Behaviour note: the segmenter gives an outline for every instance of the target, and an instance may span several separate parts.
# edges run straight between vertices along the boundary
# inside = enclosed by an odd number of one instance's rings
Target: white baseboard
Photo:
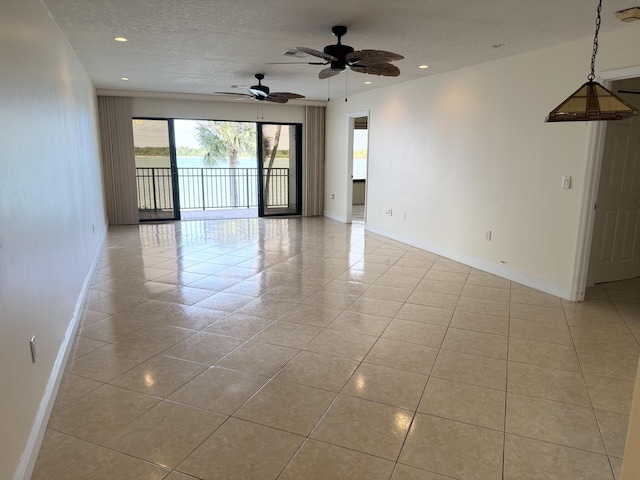
[[[60,347],[36,415],[29,437],[17,468],[13,476],[13,480],[29,480],[33,472],[51,413],[73,342],[76,330],[82,317],[82,311],[92,278],[100,256],[104,243],[108,226],[105,226],[105,233],[100,241],[94,258],[82,286],[80,294],[75,305],[73,314]]]
[[[329,212],[325,210],[324,212],[323,210],[323,216],[342,223],[350,223],[347,220],[346,216],[342,216]]]
[[[420,240],[378,227],[367,224],[365,226],[366,230],[436,254],[469,266],[501,277],[549,294],[568,300],[574,301],[578,299],[573,297],[571,287],[561,285],[520,272],[502,264],[498,264],[462,253],[448,248],[426,242]]]

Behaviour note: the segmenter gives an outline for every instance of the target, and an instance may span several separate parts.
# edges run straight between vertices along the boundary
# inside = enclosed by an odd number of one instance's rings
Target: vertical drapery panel
[[[108,219],[110,224],[115,225],[139,223],[139,218],[137,204],[137,196],[134,148],[132,122],[131,98],[98,96],[98,104],[102,157],[104,176],[104,184]]]
[[[325,107],[319,107],[307,106],[305,109],[305,130],[304,141],[305,157],[303,172],[303,208],[302,210],[303,216],[317,216],[323,214],[324,204],[325,149]]]

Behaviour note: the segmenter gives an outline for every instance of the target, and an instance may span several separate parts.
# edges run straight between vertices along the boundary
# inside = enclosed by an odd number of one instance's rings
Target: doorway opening
[[[176,158],[181,219],[186,220],[240,218],[253,218],[258,216],[257,128],[255,122],[246,122],[174,119]]]
[[[367,172],[369,137],[369,112],[357,112],[349,115],[348,158],[347,211],[347,222],[366,223]]]
[[[140,222],[151,221],[164,221],[180,219],[179,199],[177,193],[177,174],[175,149],[172,149],[172,130],[171,120],[142,119],[138,118],[132,122],[134,143],[135,169],[139,218]]]
[[[300,187],[302,179],[301,168],[301,124],[277,124],[261,123],[258,127],[258,144],[262,146],[259,152],[259,171],[260,183],[258,212],[261,217],[270,216],[301,215],[301,191]]]
[[[595,212],[587,277],[587,285],[624,280],[640,277],[640,164],[640,118],[636,116],[622,120],[607,122],[603,142],[599,175],[597,179],[597,198],[594,206]],[[613,81],[611,86],[613,91],[633,105],[640,104],[640,77]]]

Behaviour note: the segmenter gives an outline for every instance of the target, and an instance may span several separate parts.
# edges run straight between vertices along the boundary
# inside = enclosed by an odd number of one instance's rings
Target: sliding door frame
[[[257,145],[258,177],[258,213],[259,217],[298,216],[302,215],[302,124],[298,123],[264,122],[256,122],[257,130]],[[295,184],[295,199],[296,207],[294,212],[291,211],[279,213],[267,213],[266,208],[264,194],[265,177],[264,166],[263,136],[262,127],[265,125],[280,125],[284,127],[295,127],[295,166],[296,170],[294,178]]]
[[[140,223],[156,222],[163,221],[177,221],[181,220],[179,192],[178,190],[179,186],[175,141],[174,122],[174,118],[140,117],[132,117],[132,123],[137,120],[148,121],[163,121],[167,122],[167,130],[169,146],[169,164],[171,179],[171,195],[173,207],[173,216],[165,218],[151,218],[139,219]],[[137,188],[137,178],[136,180],[136,190]],[[134,148],[135,146],[135,137],[134,139]]]

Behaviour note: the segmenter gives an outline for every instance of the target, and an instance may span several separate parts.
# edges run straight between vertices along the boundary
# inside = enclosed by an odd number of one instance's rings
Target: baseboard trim
[[[66,331],[35,417],[33,425],[24,450],[17,468],[13,476],[13,480],[27,480],[31,478],[52,410],[74,339],[75,333],[81,319],[83,306],[89,290],[91,280],[95,271],[106,237],[108,226],[105,226],[104,234],[101,240],[91,265],[83,283],[80,294],[76,303],[71,320]]]
[[[323,216],[336,221],[343,223],[348,223],[347,220],[345,216],[340,216],[325,210],[324,212],[323,210]]]
[[[501,277],[549,294],[568,300],[573,301],[577,300],[573,295],[570,287],[554,283],[513,269],[502,264],[498,264],[462,253],[445,247],[420,240],[378,227],[366,224],[365,229],[372,232],[436,254],[469,266]]]

